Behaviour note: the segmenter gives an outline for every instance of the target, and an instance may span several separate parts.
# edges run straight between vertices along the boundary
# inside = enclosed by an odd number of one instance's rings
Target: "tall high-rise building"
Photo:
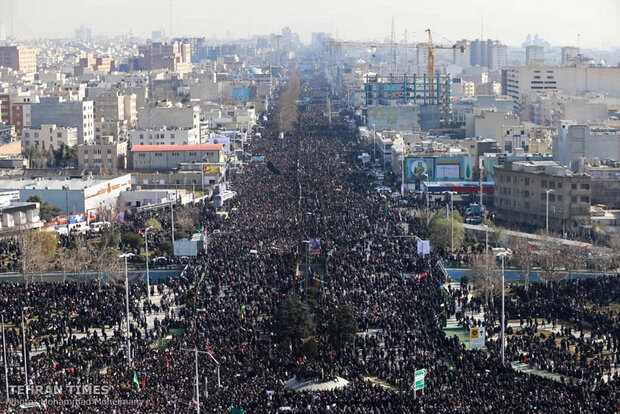
[[[561,62],[563,66],[565,66],[569,64],[571,60],[576,58],[579,54],[580,52],[579,48],[570,46],[565,46],[567,47],[562,47],[561,52]]]
[[[86,27],[83,25],[75,29],[75,39],[78,41],[86,42],[90,42],[92,39],[92,31],[90,27]]]
[[[529,45],[525,47],[526,51],[526,65],[537,65],[544,64],[544,47],[535,45]]]
[[[32,73],[36,72],[36,50],[23,46],[20,45],[16,46],[8,46],[0,47],[0,66],[9,68],[24,73]]]
[[[453,64],[457,65],[463,68],[471,66],[471,55],[470,42],[466,40],[462,40],[455,43],[455,47],[456,46],[453,50]]]
[[[470,47],[470,60],[471,66],[476,66],[487,67],[491,69],[500,69],[507,65],[507,47],[497,40],[478,40],[478,39],[471,42]]]

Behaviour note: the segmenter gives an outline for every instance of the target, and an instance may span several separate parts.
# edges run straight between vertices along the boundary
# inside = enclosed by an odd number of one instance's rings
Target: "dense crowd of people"
[[[516,318],[539,318],[543,315],[566,321],[566,326],[587,322],[593,339],[601,339],[609,354],[604,360],[588,358],[602,350],[598,344],[576,337],[557,347],[556,335],[549,338],[515,333],[508,342],[507,354],[517,360],[528,358],[538,366],[581,381],[556,381],[526,374],[501,366],[497,341],[489,340],[487,350],[467,351],[457,338],[446,336],[443,329],[462,295],[453,295],[437,254],[418,256],[415,237],[428,238],[428,231],[421,217],[407,214],[370,186],[365,168],[358,159],[360,145],[345,124],[328,125],[322,113],[301,111],[294,131],[280,138],[271,124],[262,138],[252,140],[250,151],[272,163],[248,163],[243,173],[231,178],[231,186],[239,194],[227,204],[228,219],[220,218],[210,203],[197,203],[198,222],[210,232],[208,253],[191,261],[179,277],[168,279],[158,288],[165,294],[159,309],[144,304],[145,285],[133,284],[130,292],[131,314],[132,366],[127,366],[124,344],[124,287],[113,283],[100,285],[95,282],[0,284],[0,304],[6,315],[11,384],[24,384],[20,323],[23,308],[27,313],[28,372],[30,384],[104,384],[110,387],[107,397],[113,401],[136,400],[141,403],[122,407],[55,405],[35,412],[74,413],[186,413],[195,411],[195,349],[199,351],[200,403],[202,412],[229,412],[232,406],[250,413],[272,413],[284,406],[297,413],[450,413],[523,412],[610,413],[619,411],[617,375],[603,382],[597,372],[618,362],[618,312],[589,304],[609,305],[604,298],[617,302],[618,284],[615,278],[567,283],[555,289],[535,284],[526,293],[516,289],[514,299],[507,303],[508,312]],[[308,285],[302,282],[309,267],[323,280],[312,294],[311,310],[318,353],[313,359],[304,354],[302,341],[278,342],[273,315],[292,294],[308,298]],[[329,341],[327,330],[337,309],[351,308],[359,330],[352,342],[337,347]],[[297,392],[285,385],[294,376],[315,381],[345,378],[349,385],[329,391]],[[171,228],[168,212],[152,211],[124,218],[123,231],[139,231],[148,218],[157,218],[165,229]],[[311,238],[320,238],[320,258],[305,266],[308,243]],[[414,395],[414,372],[422,367],[427,370],[425,390]],[[146,315],[163,310],[152,329],[147,329]],[[497,328],[496,308],[489,308],[488,328]],[[96,397],[90,394],[77,396],[85,401]],[[425,202],[411,198],[412,207]],[[51,396],[35,393],[34,400]]]

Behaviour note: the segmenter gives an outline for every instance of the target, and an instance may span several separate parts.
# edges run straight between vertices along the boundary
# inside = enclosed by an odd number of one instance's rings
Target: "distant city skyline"
[[[435,41],[439,43],[464,39],[487,38],[498,39],[510,46],[521,46],[528,34],[537,34],[554,46],[578,46],[578,33],[581,48],[607,48],[620,46],[620,2],[615,0],[473,0],[467,3],[460,0],[330,0],[297,1],[267,0],[259,3],[246,0],[233,0],[216,4],[199,0],[12,0],[0,0],[0,23],[5,24],[7,35],[11,33],[11,3],[13,7],[13,35],[18,38],[73,37],[75,29],[82,25],[92,28],[92,36],[114,36],[131,33],[135,36],[149,37],[152,31],[162,30],[175,36],[192,36],[226,38],[231,36],[236,38],[277,33],[285,26],[300,34],[302,41],[308,43],[312,32],[326,32],[339,39],[384,39],[389,37],[392,16],[394,16],[397,41],[402,41],[406,29],[408,42],[421,42],[426,40],[424,29],[430,27],[435,34]]]

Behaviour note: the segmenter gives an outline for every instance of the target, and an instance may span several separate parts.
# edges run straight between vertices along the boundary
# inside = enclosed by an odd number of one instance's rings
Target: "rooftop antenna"
[[[396,54],[394,45],[395,43],[395,27],[394,16],[392,16],[391,27],[390,43],[392,59],[393,68],[393,72],[396,72]]]
[[[170,40],[172,43],[172,29],[173,13],[173,9],[172,0],[170,0],[169,5],[169,34]]]
[[[15,37],[14,36],[14,32],[13,34],[14,28],[14,21],[13,23],[14,15],[14,4],[13,0],[11,0],[10,5],[10,27],[11,25],[10,34],[11,38]]]
[[[580,35],[578,32],[577,37],[577,41],[578,39],[577,45],[578,45],[577,47],[579,50],[580,53]]]

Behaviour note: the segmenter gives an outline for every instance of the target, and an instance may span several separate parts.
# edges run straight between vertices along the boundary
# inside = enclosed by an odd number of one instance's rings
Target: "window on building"
[[[576,203],[577,201],[577,197],[571,197],[571,201],[572,203]]]
[[[529,177],[525,177],[524,182],[526,186],[529,186],[530,182],[530,178]]]
[[[590,201],[588,196],[581,196],[580,199],[580,201],[585,203],[589,203]]]
[[[576,188],[577,190],[577,184],[573,183],[572,185],[571,183],[571,189],[575,190]]]
[[[555,185],[556,183],[552,181],[549,181],[549,188],[551,189],[555,189]]]
[[[542,180],[541,182],[541,186],[544,188],[547,188],[548,184],[546,180]]]
[[[557,183],[557,188],[560,189],[562,189],[563,184],[560,182]]]
[[[582,183],[580,186],[580,188],[584,190],[588,190],[590,189],[590,185],[586,183]]]
[[[563,196],[561,195],[557,195],[557,200],[559,201],[563,201]]]
[[[555,198],[555,194],[551,193],[549,195],[549,200],[550,202],[554,202],[556,197]]]
[[[111,154],[112,153],[111,149],[107,149],[107,154]]]

